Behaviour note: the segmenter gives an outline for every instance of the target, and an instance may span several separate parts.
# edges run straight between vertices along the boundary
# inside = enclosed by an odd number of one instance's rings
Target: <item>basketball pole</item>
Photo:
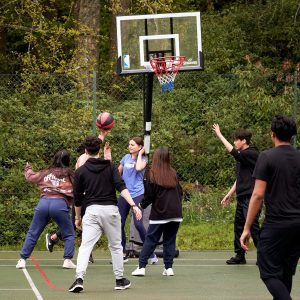
[[[144,142],[145,152],[148,156],[150,152],[150,144],[151,124],[152,109],[153,89],[153,82],[154,74],[153,72],[149,72],[145,75],[146,79],[145,81],[144,96]]]

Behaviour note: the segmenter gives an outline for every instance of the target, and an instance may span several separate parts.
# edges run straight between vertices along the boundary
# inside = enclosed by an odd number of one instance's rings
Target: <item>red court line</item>
[[[61,291],[65,291],[65,289],[64,288],[60,288],[53,284],[52,282],[47,276],[40,265],[39,264],[37,260],[36,260],[34,256],[31,256],[31,259],[44,281],[47,285],[49,288]]]

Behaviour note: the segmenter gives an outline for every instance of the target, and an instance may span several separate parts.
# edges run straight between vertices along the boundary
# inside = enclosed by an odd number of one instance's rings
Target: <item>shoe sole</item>
[[[46,242],[46,248],[49,252],[53,252],[53,248],[51,249],[49,248],[48,239],[49,234],[46,234],[46,238],[45,236]]]
[[[140,277],[144,277],[146,275],[144,274],[132,274],[134,273],[130,274],[133,276]]]
[[[83,286],[81,285],[77,285],[71,289],[69,289],[69,292],[78,293],[82,291],[83,291]]]
[[[245,262],[226,262],[227,265],[244,265],[248,263]]]
[[[130,287],[131,286],[131,282],[130,284],[123,286],[119,286],[117,287],[116,285],[115,290],[124,290]]]

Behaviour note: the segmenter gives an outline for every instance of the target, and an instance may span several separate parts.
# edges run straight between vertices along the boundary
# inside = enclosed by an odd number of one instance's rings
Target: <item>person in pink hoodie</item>
[[[65,150],[60,150],[54,156],[52,164],[46,169],[36,172],[33,171],[31,164],[27,163],[25,167],[25,177],[27,181],[35,183],[39,187],[40,193],[40,199],[35,209],[34,215],[22,249],[20,253],[20,258],[15,268],[22,269],[26,267],[26,261],[30,256],[41,234],[51,219],[55,221],[59,227],[64,244],[64,259],[63,268],[72,269],[77,267],[71,260],[74,254],[74,228],[69,215],[70,209],[73,202],[73,188],[74,172],[69,168],[70,162],[70,154]]]

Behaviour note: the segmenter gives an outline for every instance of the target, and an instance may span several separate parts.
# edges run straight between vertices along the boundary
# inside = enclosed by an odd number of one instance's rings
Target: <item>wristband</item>
[[[75,216],[75,220],[81,220],[81,217],[79,217]]]
[[[136,207],[138,206],[136,205],[132,205],[131,208]]]

